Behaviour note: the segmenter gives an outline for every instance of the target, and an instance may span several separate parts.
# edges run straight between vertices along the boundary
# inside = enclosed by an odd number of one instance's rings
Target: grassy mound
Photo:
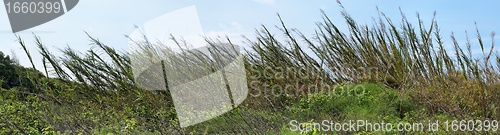
[[[250,93],[245,101],[237,108],[217,118],[186,128],[180,128],[170,95],[167,91],[149,91],[137,87],[132,71],[129,54],[119,52],[93,37],[88,36],[93,44],[92,49],[85,52],[78,52],[69,48],[60,49],[64,55],[54,56],[37,37],[35,42],[38,47],[44,63],[43,74],[34,68],[12,68],[13,62],[2,63],[1,75],[0,104],[0,134],[26,134],[31,133],[56,134],[109,134],[180,134],[239,133],[257,134],[262,133],[302,133],[298,131],[291,131],[294,126],[290,124],[294,119],[298,123],[312,123],[327,120],[338,122],[353,120],[382,121],[394,123],[405,122],[412,123],[460,119],[499,120],[500,89],[499,84],[500,57],[493,53],[494,43],[489,50],[478,33],[478,44],[482,51],[480,55],[473,56],[471,52],[471,41],[461,46],[452,34],[453,50],[446,50],[437,24],[434,18],[427,27],[419,18],[419,24],[411,24],[403,14],[402,24],[395,24],[381,13],[379,20],[372,25],[359,25],[345,11],[341,12],[350,31],[343,32],[324,14],[323,21],[319,23],[315,37],[307,37],[297,30],[286,27],[284,21],[277,27],[284,37],[278,37],[265,26],[258,30],[255,39],[247,39],[249,48],[244,55],[245,65]],[[372,134],[365,129],[361,131],[349,131],[333,132],[340,134]],[[146,48],[154,48],[162,45],[149,42],[137,42]],[[232,44],[229,40],[206,40],[210,44]],[[23,40],[19,37],[19,43],[24,49],[28,57],[32,61],[31,55]],[[302,134],[320,134],[319,130],[307,130]],[[194,62],[211,63],[202,59],[189,57]],[[420,133],[429,132],[389,131],[389,133]],[[177,42],[179,46],[186,46],[186,42]],[[11,80],[23,80],[13,84]],[[442,131],[433,133],[455,133]],[[384,134],[383,130],[374,133]]]

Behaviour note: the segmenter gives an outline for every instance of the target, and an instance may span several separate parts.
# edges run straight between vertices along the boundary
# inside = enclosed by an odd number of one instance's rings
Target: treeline
[[[15,88],[16,87],[25,89],[30,91],[31,92],[36,92],[32,90],[34,90],[36,86],[35,85],[34,80],[39,79],[37,78],[45,77],[41,72],[36,70],[32,68],[27,68],[22,66],[14,59],[0,51],[0,82],[2,88],[7,89]]]

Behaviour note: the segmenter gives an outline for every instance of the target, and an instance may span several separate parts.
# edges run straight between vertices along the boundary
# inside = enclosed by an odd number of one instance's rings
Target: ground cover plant
[[[403,14],[399,24],[381,14],[372,25],[359,24],[343,9],[342,14],[348,27],[348,31],[341,31],[325,13],[322,21],[318,23],[315,36],[309,37],[292,28],[286,26],[286,20],[282,20],[276,27],[280,35],[275,35],[272,28],[264,25],[256,31],[256,38],[247,38],[248,44],[244,54],[245,66],[250,91],[246,100],[234,110],[208,121],[185,128],[180,128],[169,91],[148,91],[137,86],[132,71],[129,53],[117,51],[98,39],[89,35],[93,48],[84,52],[78,52],[68,47],[60,49],[63,55],[55,57],[38,36],[35,41],[44,64],[43,69],[21,67],[8,56],[0,55],[0,82],[2,87],[0,91],[0,134],[176,134],[211,134],[215,133],[280,134],[376,134],[394,133],[403,134],[437,133],[452,134],[457,132],[440,130],[439,132],[423,131],[416,132],[404,131],[355,131],[323,132],[318,130],[292,131],[291,121],[306,122],[361,120],[395,122],[419,122],[433,120],[443,121],[460,119],[499,120],[500,90],[499,76],[500,58],[494,50],[494,43],[485,43],[477,31],[477,43],[482,51],[480,55],[471,55],[472,40],[460,45],[451,34],[453,50],[446,50],[437,22],[434,18],[429,22],[423,22],[419,17],[417,25],[410,23]],[[195,54],[183,55],[196,64],[210,65],[210,59]],[[147,54],[149,48],[152,55],[157,55],[155,46],[162,46],[152,42],[139,42]],[[27,45],[20,36],[18,40],[31,62],[33,50],[26,49]],[[208,44],[226,43],[231,45],[231,39],[207,40]],[[480,134],[495,134],[499,133],[490,131]],[[185,42],[177,42],[179,46],[183,46]],[[477,131],[468,131],[465,133],[477,133]]]

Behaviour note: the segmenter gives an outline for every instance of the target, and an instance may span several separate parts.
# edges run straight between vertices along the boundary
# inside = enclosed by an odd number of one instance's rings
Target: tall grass
[[[288,28],[278,14],[281,24],[275,27],[281,31],[283,37],[274,36],[270,29],[264,25],[257,31],[255,39],[247,39],[249,47],[244,55],[250,93],[258,91],[272,93],[278,91],[260,84],[288,86],[292,86],[273,96],[249,96],[245,103],[251,109],[279,111],[313,93],[327,91],[330,86],[346,84],[355,84],[368,82],[384,84],[396,90],[402,95],[410,95],[412,101],[433,113],[448,113],[460,118],[479,117],[486,119],[498,119],[500,100],[500,85],[499,81],[500,57],[494,54],[494,40],[491,44],[491,48],[485,48],[486,44],[477,31],[477,40],[482,52],[479,56],[472,55],[470,40],[464,49],[451,34],[453,49],[447,51],[435,17],[427,26],[418,15],[418,24],[413,24],[402,14],[401,24],[396,24],[382,13],[372,25],[360,25],[343,9],[341,13],[348,27],[348,31],[341,31],[338,26],[323,12],[323,20],[317,24],[316,32],[314,37],[308,37],[295,29]],[[100,104],[110,103],[115,104],[133,104],[138,100],[150,103],[159,108],[163,105],[158,101],[171,103],[168,93],[157,93],[141,89],[137,85],[137,81],[144,81],[134,79],[130,56],[134,54],[119,52],[89,35],[94,48],[83,53],[78,52],[69,48],[61,49],[63,56],[55,56],[50,53],[37,36],[36,42],[43,60],[45,74],[54,75],[63,80],[77,82],[76,87],[80,87],[78,92]],[[217,60],[213,61],[214,56],[210,57],[201,55],[195,52],[186,52],[167,62],[183,64],[191,68],[204,68],[216,65]],[[146,41],[138,42],[141,48],[139,53],[152,59],[171,55],[168,49],[157,47],[163,45]],[[18,39],[31,60],[30,54],[21,38]],[[303,86],[313,86],[314,89],[302,89]],[[207,40],[208,44],[215,45],[213,41]],[[176,42],[181,47],[184,42]],[[226,58],[216,57],[222,61]],[[169,125],[173,123],[165,123],[160,125]],[[229,39],[225,43],[232,44]],[[254,85],[250,82],[260,82]],[[221,68],[216,66],[214,70]]]
[[[494,40],[491,44],[491,48],[485,48],[485,44],[477,30],[477,40],[482,52],[480,56],[472,55],[470,40],[465,45],[467,49],[462,48],[453,35],[451,37],[453,44],[453,50],[446,50],[438,25],[434,17],[427,27],[418,15],[418,23],[415,27],[402,12],[401,24],[394,24],[392,20],[381,13],[377,21],[371,25],[361,25],[356,23],[344,9],[342,14],[348,27],[349,32],[344,32],[339,29],[337,24],[334,24],[328,16],[324,14],[322,22],[317,24],[318,28],[314,37],[310,38],[296,30],[287,28],[283,22],[278,28],[282,31],[286,41],[281,43],[269,32],[268,28],[263,27],[257,35],[257,40],[251,43],[252,47],[248,56],[249,65],[257,67],[261,71],[266,71],[265,67],[283,67],[299,69],[313,75],[306,79],[296,76],[289,78],[280,78],[273,80],[260,80],[264,81],[293,84],[297,82],[313,85],[372,82],[379,82],[398,90],[402,93],[410,93],[418,103],[422,104],[433,112],[445,112],[460,116],[475,114],[482,117],[492,119],[496,118],[499,110],[497,106],[499,102],[494,99],[499,99],[498,83],[499,63],[493,64],[492,59],[498,60],[498,55],[494,55]],[[307,49],[311,50],[315,53],[305,53]],[[279,71],[265,73],[275,74]],[[494,39],[494,33],[490,35]]]

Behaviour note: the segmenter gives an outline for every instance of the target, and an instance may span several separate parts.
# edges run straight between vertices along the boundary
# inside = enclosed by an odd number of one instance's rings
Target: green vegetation
[[[500,57],[493,53],[493,45],[489,50],[478,33],[478,43],[483,53],[479,56],[472,56],[471,51],[472,42],[467,42],[464,49],[451,35],[454,50],[446,50],[437,24],[434,18],[427,27],[419,17],[419,23],[414,26],[403,16],[400,24],[394,24],[392,20],[382,15],[373,25],[359,25],[346,12],[341,11],[350,31],[343,32],[325,14],[323,22],[319,23],[316,34],[312,39],[294,29],[287,28],[283,20],[278,27],[286,39],[282,41],[271,30],[264,26],[256,33],[256,39],[248,39],[249,48],[244,55],[250,93],[246,100],[235,109],[214,119],[186,128],[180,128],[170,94],[166,91],[152,91],[144,90],[135,85],[129,54],[119,52],[89,35],[94,48],[83,53],[67,48],[61,49],[63,56],[54,56],[43,44],[39,38],[35,40],[45,66],[42,73],[33,68],[25,68],[18,65],[7,56],[0,52],[0,134],[173,134],[245,133],[250,134],[323,134],[320,130],[300,131],[292,131],[291,121],[312,123],[325,121],[344,122],[351,120],[361,120],[391,123],[406,122],[410,123],[453,120],[500,120],[500,84],[499,79]],[[327,134],[427,134],[431,133],[446,134],[457,134],[454,132],[441,130],[437,132],[427,131],[418,132],[390,131],[361,131],[324,132]],[[147,42],[138,42],[144,47],[158,51],[153,47],[160,45]],[[31,60],[31,55],[23,41],[19,36],[19,42]],[[232,42],[228,39],[215,41],[207,40],[210,44]],[[183,55],[190,58],[198,55]],[[177,42],[181,46],[186,45],[181,42]],[[487,132],[495,135],[499,132]]]

